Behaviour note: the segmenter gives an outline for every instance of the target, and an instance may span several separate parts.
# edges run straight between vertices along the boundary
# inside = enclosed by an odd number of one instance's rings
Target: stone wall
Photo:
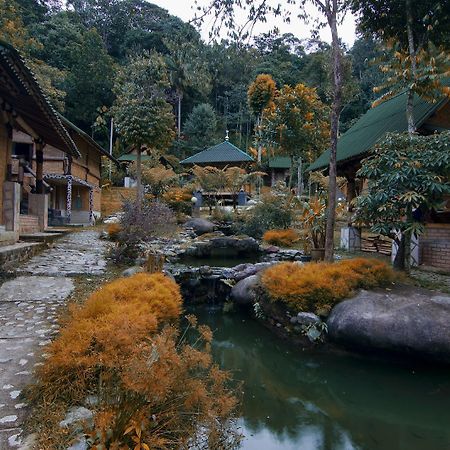
[[[102,189],[101,202],[101,209],[102,217],[106,217],[112,214],[119,212],[122,208],[123,201],[126,199],[130,199],[135,198],[136,194],[136,188],[113,187],[109,187]]]
[[[450,271],[450,224],[428,224],[426,227],[426,231],[424,235],[420,237],[420,261],[422,265],[430,266]]]

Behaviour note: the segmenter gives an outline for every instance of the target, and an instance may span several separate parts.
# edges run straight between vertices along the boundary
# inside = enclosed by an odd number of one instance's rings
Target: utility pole
[[[111,157],[113,153],[113,118],[111,118],[110,127],[110,134],[109,151]],[[111,183],[112,175],[112,161],[110,158],[109,165],[109,180]]]

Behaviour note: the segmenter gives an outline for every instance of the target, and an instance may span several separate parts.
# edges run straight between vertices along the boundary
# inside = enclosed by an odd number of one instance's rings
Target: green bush
[[[293,211],[290,202],[290,197],[282,195],[274,195],[270,194],[263,197],[262,202],[257,205],[252,209],[246,212],[243,218],[243,222],[240,226],[240,232],[256,238],[261,238],[266,231],[274,229],[284,229],[289,228],[293,220]]]

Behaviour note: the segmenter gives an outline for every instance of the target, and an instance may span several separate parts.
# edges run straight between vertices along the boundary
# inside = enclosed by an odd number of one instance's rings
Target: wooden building
[[[77,146],[80,157],[74,158],[66,154],[60,149],[50,145],[46,146],[44,154],[44,165],[43,170],[46,189],[49,195],[48,204],[48,225],[62,225],[71,224],[84,225],[91,224],[101,216],[101,175],[102,157],[110,158],[114,163],[119,164],[114,158],[110,157],[109,153],[100,146],[88,135],[65,118],[59,115],[61,121]],[[13,137],[14,144],[13,148],[19,153],[30,155],[30,163],[34,168],[36,164],[35,147],[30,136],[24,133],[18,132]]]
[[[58,148],[68,157],[77,159],[80,155],[76,145],[55,111],[46,98],[36,80],[17,51],[9,45],[0,41],[0,108],[1,112],[0,135],[0,240],[4,245],[18,240],[21,226],[23,231],[44,230],[47,224],[47,206],[46,183],[44,179],[44,153],[48,145]],[[20,153],[23,149],[14,147],[13,135],[18,132],[28,135],[33,142],[35,163],[33,167]],[[28,152],[28,161],[31,156]],[[14,154],[17,149],[18,154]]]
[[[356,174],[361,166],[361,161],[368,156],[370,150],[389,132],[407,132],[407,125],[406,112],[407,92],[402,92],[389,100],[370,110],[365,114],[345,133],[340,137],[337,150],[337,175],[347,178],[347,198],[349,202],[360,193],[364,186],[362,181],[356,179]],[[415,263],[450,270],[450,198],[447,198],[443,209],[435,212],[426,224],[426,233],[421,237],[415,252]],[[450,98],[444,97],[434,103],[430,103],[417,96],[414,100],[414,115],[417,132],[424,135],[450,130]],[[329,164],[330,153],[328,149],[307,169],[311,171],[326,171]],[[360,242],[357,238],[354,242]]]
[[[34,233],[45,230],[48,225],[90,224],[101,215],[101,171],[102,157],[107,157],[119,164],[88,135],[54,110],[22,58],[14,48],[7,44],[0,43],[0,98],[2,113],[0,148],[0,223],[5,241],[17,240],[19,235]]]

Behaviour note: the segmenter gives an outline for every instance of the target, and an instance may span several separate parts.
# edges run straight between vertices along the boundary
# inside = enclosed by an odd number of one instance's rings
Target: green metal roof
[[[367,152],[388,132],[402,132],[407,131],[406,109],[407,95],[405,91],[384,102],[376,107],[369,110],[345,133],[339,139],[337,151],[337,162],[338,164],[350,159],[361,156]],[[417,96],[414,97],[414,115],[416,123],[416,128],[420,128],[427,119],[449,99],[444,98],[434,103],[429,103]],[[329,166],[330,150],[327,150],[314,162],[308,167],[308,171],[321,170]]]
[[[118,161],[125,162],[136,162],[137,158],[137,155],[131,154],[122,154],[118,159]],[[152,156],[144,154],[142,154],[141,157],[141,161],[147,161],[155,159]]]
[[[232,144],[228,140],[198,153],[181,161],[180,164],[197,164],[220,163],[249,162],[253,162],[253,158],[249,155]]]
[[[287,156],[278,156],[269,159],[269,168],[284,169],[290,169],[291,167],[291,158]]]

